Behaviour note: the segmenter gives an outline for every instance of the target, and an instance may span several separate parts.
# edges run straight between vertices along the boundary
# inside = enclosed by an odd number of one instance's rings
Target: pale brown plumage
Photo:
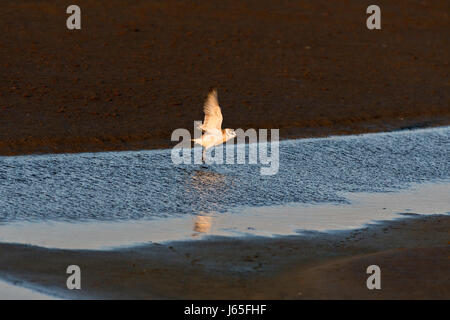
[[[201,138],[197,139],[193,139],[194,142],[203,146],[204,147],[203,154],[203,161],[207,155],[205,151],[209,148],[223,143],[230,139],[234,138],[236,134],[233,129],[221,129],[223,119],[220,106],[219,107],[217,89],[215,88],[211,88],[205,100],[203,108],[205,114],[203,123],[198,128],[202,130],[203,134]]]
[[[221,126],[222,126],[223,117],[221,111],[218,101],[217,88],[212,88],[209,92],[205,101],[203,109],[205,114],[203,124],[199,127],[204,131],[212,131],[217,130],[222,132]]]

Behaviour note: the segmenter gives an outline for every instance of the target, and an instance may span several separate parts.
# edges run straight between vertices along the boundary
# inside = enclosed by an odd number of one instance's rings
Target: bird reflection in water
[[[191,176],[190,182],[188,185],[188,192],[194,193],[197,204],[201,206],[202,210],[194,219],[193,226],[193,237],[198,237],[203,234],[207,234],[211,232],[213,217],[212,215],[205,212],[213,212],[216,208],[217,195],[220,193],[226,192],[227,186],[227,176],[213,171],[195,170]]]
[[[217,207],[217,202],[221,200],[221,195],[226,194],[227,190],[229,187],[229,183],[227,176],[216,172],[197,170],[191,174],[189,182],[186,185],[186,193],[189,194],[192,199],[194,199],[197,210],[200,210],[204,212],[213,212]]]
[[[212,223],[212,217],[207,215],[199,215],[195,217],[194,222],[193,231],[195,232],[191,235],[194,237],[198,237],[202,234],[206,234],[210,232],[211,231]]]
[[[191,187],[197,192],[201,192],[220,189],[224,188],[226,183],[226,176],[222,174],[215,172],[211,171],[195,170],[191,177]]]

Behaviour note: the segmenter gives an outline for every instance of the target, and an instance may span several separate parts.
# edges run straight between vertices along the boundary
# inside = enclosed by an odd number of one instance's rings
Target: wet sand
[[[171,147],[170,136],[175,128],[192,128],[194,120],[201,120],[203,98],[209,87],[217,85],[226,128],[279,128],[281,138],[319,136],[425,127],[450,124],[448,65],[449,40],[448,35],[449,1],[377,1],[382,10],[382,31],[370,31],[365,28],[366,8],[372,2],[355,0],[336,2],[320,1],[213,1],[198,3],[187,1],[142,2],[133,0],[100,2],[91,0],[77,1],[82,10],[82,31],[68,31],[65,26],[67,4],[56,1],[8,0],[0,3],[0,155],[146,149]],[[296,237],[231,239],[155,244],[112,251],[60,250],[13,244],[0,244],[0,277],[14,283],[40,287],[45,291],[69,298],[233,299],[388,298],[450,298],[448,215],[428,218],[414,218],[336,234],[318,233]],[[66,266],[77,263],[82,269],[82,291],[65,290]],[[365,286],[367,264],[378,264],[382,271],[382,291],[368,291]]]
[[[302,137],[389,130],[450,124],[448,65],[449,39],[448,35],[449,1],[377,1],[382,11],[382,30],[370,31],[366,28],[366,8],[372,2],[359,0],[339,1],[211,1],[199,3],[191,1],[155,1],[115,0],[104,3],[91,0],[77,1],[82,11],[82,30],[69,32],[66,27],[66,4],[57,1],[8,0],[0,3],[0,155],[146,149],[172,146],[170,135],[175,128],[193,129],[193,120],[201,120],[203,99],[209,87],[218,86],[224,118],[224,128],[279,128],[282,138]]]
[[[408,214],[408,218],[369,226],[363,229],[333,233],[312,232],[304,236],[291,236],[272,239],[264,238],[228,239],[218,237],[203,241],[184,241],[161,244],[155,243],[132,248],[109,251],[62,250],[12,244],[0,244],[0,276],[18,284],[37,286],[42,290],[66,298],[215,299],[430,299],[450,299],[450,252],[449,243],[450,215],[426,217]],[[78,264],[82,271],[82,291],[71,291],[65,289],[66,276],[65,271],[69,264]],[[367,290],[366,285],[366,267],[373,264],[381,266],[381,290]]]

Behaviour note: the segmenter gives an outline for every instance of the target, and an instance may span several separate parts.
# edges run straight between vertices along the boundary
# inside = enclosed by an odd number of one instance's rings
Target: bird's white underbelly
[[[194,141],[207,149],[216,145],[222,144],[223,143],[223,139],[222,135],[210,134],[205,133],[200,139],[195,139]]]

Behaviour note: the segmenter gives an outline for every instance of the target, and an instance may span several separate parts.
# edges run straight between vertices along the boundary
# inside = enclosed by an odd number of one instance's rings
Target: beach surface
[[[211,1],[199,3],[192,1],[158,1],[112,0],[105,3],[91,0],[78,0],[82,16],[82,30],[71,31],[66,28],[67,4],[59,1],[7,0],[0,4],[0,145],[0,155],[151,149],[172,146],[170,135],[177,128],[193,129],[193,121],[203,119],[202,104],[209,87],[218,86],[225,128],[279,128],[281,138],[305,137],[380,131],[450,124],[448,63],[449,41],[449,2],[445,0],[433,1],[378,1],[382,14],[382,30],[366,29],[366,9],[373,2],[356,0],[342,1]]]
[[[155,243],[110,251],[49,249],[40,247],[12,244],[0,244],[0,275],[18,285],[37,287],[42,292],[63,298],[154,299],[448,299],[450,295],[450,253],[449,242],[450,216],[438,215],[425,218],[418,215],[411,215],[405,219],[376,224],[361,229],[331,233],[313,232],[306,235],[274,238],[259,238],[233,239],[217,237],[202,241],[182,241],[166,243]],[[82,290],[68,290],[66,286],[66,267],[73,264],[79,265],[82,271]],[[367,275],[366,270],[369,265],[378,265],[381,270],[381,290],[368,290],[366,286]]]
[[[449,55],[449,1],[378,0],[382,13],[382,30],[366,29],[366,8],[373,3],[365,0],[331,1],[195,1],[78,0],[82,15],[82,30],[71,31],[66,28],[66,3],[50,0],[4,1],[0,2],[0,270],[0,298],[121,299],[450,299],[450,219],[444,185],[404,203],[388,196],[365,207],[354,206],[346,213],[346,193],[388,193],[426,182],[449,181],[448,128],[426,129],[414,133],[411,129],[450,125]],[[282,141],[279,174],[261,178],[258,166],[210,166],[206,171],[195,166],[174,166],[170,160],[171,134],[177,128],[193,129],[193,121],[203,119],[203,98],[211,86],[217,86],[226,128],[280,129],[281,139],[393,131],[377,135]],[[145,219],[161,219],[182,214],[189,223],[182,227],[146,237]],[[140,233],[131,238],[118,223],[118,233],[100,233],[97,226],[120,221],[138,225]],[[82,272],[82,290],[66,289],[68,265],[80,265]],[[321,207],[321,217],[315,211],[299,216],[288,204],[328,203],[340,209]],[[367,266],[378,265],[381,269],[381,290],[367,290]],[[211,221],[232,232],[241,227],[240,234],[219,233],[203,236]],[[298,235],[292,222],[313,227]],[[403,218],[365,225],[367,221],[390,219],[399,212]],[[231,210],[248,206],[253,207],[240,216]],[[190,214],[198,218],[192,228]],[[198,238],[186,240],[194,230]],[[425,217],[415,214],[444,213]],[[94,223],[92,229],[86,228],[86,221]],[[88,236],[97,233],[97,242]]]

